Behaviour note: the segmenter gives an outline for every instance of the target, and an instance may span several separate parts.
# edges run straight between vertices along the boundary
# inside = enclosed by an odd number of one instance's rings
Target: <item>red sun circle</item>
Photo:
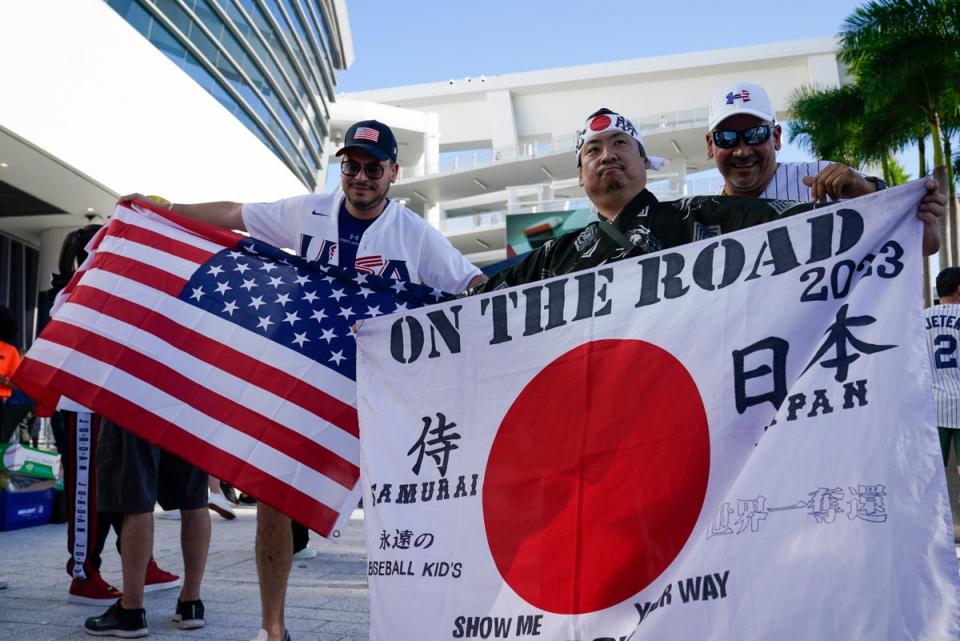
[[[606,129],[610,126],[612,121],[611,118],[606,115],[601,115],[594,118],[590,123],[589,128],[593,131],[602,131]]]
[[[553,613],[578,614],[593,612],[619,604],[645,588],[669,566],[688,540],[703,506],[709,473],[709,438],[705,409],[696,385],[682,364],[662,348],[637,340],[598,340],[579,346],[547,365],[519,394],[500,425],[489,455],[483,486],[483,512],[488,545],[501,576],[520,597],[533,606]]]

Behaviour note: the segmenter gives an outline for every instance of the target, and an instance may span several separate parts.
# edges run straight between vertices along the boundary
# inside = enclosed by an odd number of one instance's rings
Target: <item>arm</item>
[[[822,170],[815,176],[802,178],[803,183],[811,188],[811,200],[824,202],[828,200],[849,199],[877,191],[882,181],[874,178],[868,179],[855,170],[840,163],[832,163]]]
[[[157,197],[151,198],[138,193],[121,196],[120,201],[139,199],[148,201],[177,213],[204,223],[227,229],[246,231],[242,216],[242,204],[233,202],[225,201],[191,204],[162,202],[158,202]]]
[[[176,203],[170,205],[169,209],[174,212],[214,226],[235,230],[247,231],[242,216],[242,204],[228,201],[213,202],[192,204]]]
[[[474,277],[468,284],[467,289],[469,290],[480,285],[488,280],[487,276],[481,273]]]

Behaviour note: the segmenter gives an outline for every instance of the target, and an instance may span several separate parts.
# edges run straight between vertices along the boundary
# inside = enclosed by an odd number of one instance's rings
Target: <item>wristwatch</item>
[[[873,176],[864,176],[864,179],[868,182],[875,184],[876,190],[874,191],[879,191],[887,189],[888,185],[881,178]]]

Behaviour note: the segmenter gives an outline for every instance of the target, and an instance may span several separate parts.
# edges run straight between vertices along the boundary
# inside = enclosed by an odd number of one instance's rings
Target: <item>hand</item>
[[[938,191],[939,185],[938,180],[930,179],[924,184],[927,191],[918,208],[917,216],[924,223],[923,238],[923,250],[925,255],[932,255],[938,251],[940,244],[939,228],[938,219],[946,213],[947,197]]]
[[[138,193],[132,193],[119,198],[117,202],[125,202],[139,199],[145,201],[150,202],[162,208],[171,209],[172,207],[172,203],[161,196],[156,196],[154,195],[148,196]]]
[[[867,180],[857,171],[845,165],[838,163],[832,163],[822,170],[815,176],[802,178],[803,183],[811,188],[811,200],[815,201],[826,202],[828,198],[833,200],[853,198],[876,191],[876,185]]]

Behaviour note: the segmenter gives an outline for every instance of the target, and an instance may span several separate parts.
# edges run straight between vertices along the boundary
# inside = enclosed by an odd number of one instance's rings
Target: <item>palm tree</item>
[[[941,122],[945,116],[952,117],[960,112],[960,0],[873,0],[854,11],[842,26],[840,58],[851,68],[863,97],[867,113],[893,109],[900,114],[905,106],[924,118],[932,135],[933,159],[935,167],[945,163]],[[948,175],[952,192],[953,175]]]

